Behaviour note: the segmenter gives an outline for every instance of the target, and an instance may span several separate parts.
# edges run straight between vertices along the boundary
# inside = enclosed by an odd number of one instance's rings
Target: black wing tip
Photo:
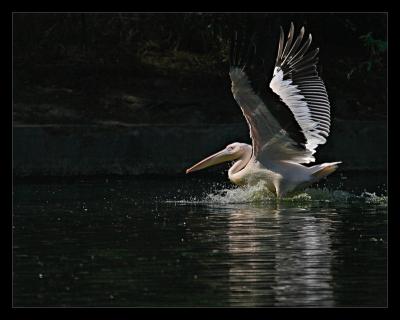
[[[294,31],[295,26],[293,22],[291,20],[290,25],[289,31],[293,29]],[[304,25],[300,28],[299,33],[305,33],[305,27]],[[280,25],[280,31],[284,33],[284,30],[282,25]]]
[[[238,61],[237,62],[238,58],[237,56],[238,54],[237,50],[238,44],[238,32],[236,29],[232,34],[230,42],[230,54],[229,58],[230,68],[237,65]]]
[[[242,32],[235,30],[231,38],[230,59],[230,70],[237,68],[245,69],[252,59],[256,51],[256,44],[255,39],[257,34],[253,32]]]
[[[305,31],[305,25],[302,26],[295,41],[294,40],[294,34],[293,30],[294,26],[293,22],[290,23],[290,29],[286,41],[282,38],[283,32],[282,26],[280,26],[281,34],[279,46],[285,48],[279,48],[277,57],[275,67],[287,68],[292,69],[294,65],[298,64],[302,62],[304,58],[309,58],[309,51],[312,41],[312,35],[313,34],[309,33],[308,37],[304,42],[303,38]],[[320,48],[316,48],[318,49],[312,51],[315,58],[318,53]]]
[[[289,31],[292,30],[294,31],[295,27],[294,23],[293,22],[292,20],[290,23]],[[283,32],[283,28],[281,24],[280,26],[280,30],[282,30]],[[304,30],[304,26],[300,29]]]

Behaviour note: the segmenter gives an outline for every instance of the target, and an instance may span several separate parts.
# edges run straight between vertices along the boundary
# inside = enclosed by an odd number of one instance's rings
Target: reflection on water
[[[272,299],[275,306],[300,306],[304,305],[329,306],[334,305],[333,296],[331,266],[333,253],[331,248],[330,231],[332,225],[327,218],[319,219],[313,216],[304,216],[304,210],[291,208],[282,210],[278,204],[274,209],[267,211],[261,208],[253,209],[233,209],[229,215],[229,228],[228,232],[229,240],[228,249],[233,262],[229,270],[230,302],[235,305],[250,305],[259,306]]]
[[[212,181],[201,184],[197,181],[153,178],[121,180],[109,178],[61,182],[21,182],[14,185],[13,245],[14,249],[14,273],[13,284],[14,306],[352,306],[386,306],[387,209],[385,197],[373,195],[377,190],[367,189],[370,194],[340,190],[336,193],[322,188],[311,189],[282,201],[260,198],[260,190],[234,189],[222,185],[214,186]],[[232,199],[253,199],[253,202],[236,203]]]
[[[333,305],[332,276],[331,272],[332,258],[333,255],[331,246],[330,235],[328,231],[331,226],[330,219],[318,219],[315,217],[311,216],[303,218],[296,226],[298,235],[298,239],[288,239],[288,241],[280,241],[277,248],[276,281],[277,284],[276,293],[278,305],[308,305],[311,303],[318,306]],[[289,250],[278,250],[282,246],[286,247]],[[302,295],[298,297],[297,292],[302,292]]]

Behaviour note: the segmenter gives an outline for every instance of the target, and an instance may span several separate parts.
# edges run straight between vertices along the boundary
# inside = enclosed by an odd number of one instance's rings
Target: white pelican
[[[312,40],[311,33],[305,42],[301,45],[304,33],[303,26],[294,42],[294,27],[292,22],[286,42],[282,27],[280,27],[280,36],[275,67],[268,89],[266,79],[256,72],[261,68],[255,68],[254,64],[244,63],[254,51],[255,47],[248,43],[247,58],[240,52],[237,34],[231,50],[230,68],[231,90],[236,101],[240,107],[249,126],[252,146],[244,143],[231,143],[224,149],[208,157],[186,170],[186,174],[195,171],[224,162],[236,160],[228,172],[229,180],[237,185],[250,184],[256,184],[261,180],[265,181],[266,187],[278,197],[282,197],[289,192],[309,185],[334,172],[341,161],[321,164],[308,167],[301,165],[316,161],[313,155],[318,145],[325,143],[330,131],[330,105],[324,84],[316,69],[318,49],[308,50]],[[270,87],[273,96],[280,96],[278,113],[273,112],[271,96],[269,102],[265,99]],[[291,127],[279,120],[279,115],[289,112],[292,123]],[[261,79],[261,87],[256,90]],[[255,70],[256,76],[252,77]]]

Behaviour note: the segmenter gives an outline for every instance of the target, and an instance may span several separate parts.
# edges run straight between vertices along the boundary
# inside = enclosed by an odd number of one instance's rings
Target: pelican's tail
[[[313,166],[309,168],[311,172],[311,176],[315,179],[315,181],[319,180],[329,175],[335,171],[338,167],[338,164],[342,163],[340,160],[339,162],[325,163],[318,165]]]

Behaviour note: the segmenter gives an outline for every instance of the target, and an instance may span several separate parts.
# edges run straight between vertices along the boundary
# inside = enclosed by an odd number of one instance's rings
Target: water
[[[225,177],[211,177],[195,175],[178,178],[165,177],[60,179],[49,180],[37,179],[14,182],[13,247],[13,306],[134,307],[173,306],[177,307],[302,306],[387,306],[387,219],[386,176],[373,173],[364,173],[346,177],[337,174],[322,185],[280,201],[262,193],[260,188],[237,189],[225,182]]]

